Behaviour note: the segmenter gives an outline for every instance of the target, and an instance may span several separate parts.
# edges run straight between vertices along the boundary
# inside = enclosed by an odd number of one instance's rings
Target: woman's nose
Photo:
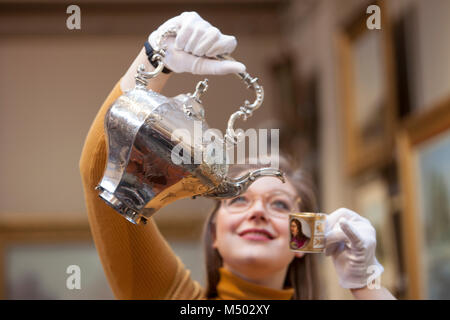
[[[262,200],[261,199],[257,199],[250,208],[249,211],[250,209],[249,219],[260,219],[267,220],[268,214],[268,212],[266,212],[266,209]]]

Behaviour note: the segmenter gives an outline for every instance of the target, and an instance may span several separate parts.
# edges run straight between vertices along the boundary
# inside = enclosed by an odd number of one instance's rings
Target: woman
[[[243,199],[231,199],[219,202],[208,220],[205,235],[207,259],[208,284],[206,290],[190,278],[190,274],[162,237],[153,220],[149,219],[146,226],[136,226],[128,222],[99,198],[95,187],[101,179],[106,164],[106,147],[103,120],[110,104],[125,91],[134,87],[134,77],[138,65],[144,64],[148,70],[154,69],[147,58],[144,46],[136,59],[105,101],[92,124],[85,143],[80,161],[80,166],[89,220],[94,240],[108,280],[116,297],[120,299],[292,299],[309,299],[319,297],[314,266],[314,255],[290,252],[289,247],[288,213],[297,210],[317,211],[312,192],[298,172],[291,171],[287,164],[280,164],[281,169],[287,174],[287,182],[283,184],[277,178],[265,177],[254,182],[244,196],[248,202],[243,205]],[[225,35],[194,12],[186,12],[167,21],[149,36],[148,42],[152,47],[156,46],[158,37],[169,28],[176,27],[178,32],[176,37],[167,39],[168,45],[164,63],[173,72],[163,73],[149,81],[148,88],[159,92],[171,74],[185,72],[196,74],[225,74],[245,71],[245,66],[238,62],[207,59],[217,55],[232,52],[236,46],[236,38]],[[368,221],[347,209],[341,209],[329,215],[329,231],[327,235],[327,254],[332,256],[341,285],[352,290],[356,298],[392,298],[385,289],[373,290],[366,288],[368,276],[366,272],[368,266],[377,264],[374,254],[375,244],[374,230]],[[250,166],[236,167],[234,173],[247,171]],[[296,207],[292,199],[300,197],[300,207]],[[285,197],[282,202],[273,199],[281,193]]]
[[[291,222],[290,226],[291,236],[290,244],[292,249],[299,249],[306,245],[309,240],[309,238],[305,236],[304,232],[303,234],[302,226],[301,222],[297,219],[292,219]]]
[[[215,208],[207,219],[204,241],[206,256],[207,281],[206,296],[212,298],[223,296],[230,298],[239,298],[228,291],[221,278],[229,279],[229,273],[264,288],[272,288],[271,298],[317,299],[321,297],[319,279],[316,267],[316,256],[293,252],[289,250],[289,213],[297,211],[317,211],[316,201],[310,182],[300,170],[292,170],[292,166],[283,156],[279,160],[280,169],[285,173],[287,180],[285,184],[276,178],[261,178],[255,181],[244,194],[232,199],[217,201]],[[235,165],[230,168],[230,175],[235,176],[240,175],[249,170],[264,167],[263,165]]]

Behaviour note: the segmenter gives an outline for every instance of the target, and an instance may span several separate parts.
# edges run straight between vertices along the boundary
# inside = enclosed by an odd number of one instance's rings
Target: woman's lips
[[[240,233],[239,232],[239,236],[247,240],[260,241],[269,241],[273,239],[274,237],[268,231],[261,229],[247,229]]]

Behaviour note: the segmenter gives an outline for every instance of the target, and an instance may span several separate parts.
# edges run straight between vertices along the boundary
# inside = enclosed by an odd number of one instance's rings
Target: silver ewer
[[[225,152],[221,161],[209,154],[205,142],[188,139],[174,139],[173,132],[181,128],[187,130],[191,137],[195,137],[196,123],[201,122],[202,135],[209,128],[205,120],[201,97],[208,87],[207,79],[199,82],[193,94],[181,94],[172,98],[147,89],[147,80],[161,73],[163,66],[164,49],[154,47],[154,59],[159,63],[153,72],[147,72],[142,64],[137,71],[135,88],[126,92],[112,104],[105,117],[105,131],[108,152],[106,168],[102,179],[96,188],[99,192],[100,198],[131,222],[136,224],[143,223],[153,214],[162,207],[181,198],[201,196],[219,199],[234,197],[245,192],[251,183],[260,177],[267,176],[277,177],[284,181],[282,172],[274,168],[264,168],[251,171],[237,178],[228,177],[228,166]],[[239,139],[234,130],[235,121],[239,118],[245,119],[252,115],[253,111],[260,107],[264,98],[263,88],[258,84],[257,79],[244,72],[237,75],[247,86],[255,91],[256,98],[253,104],[247,101],[229,118],[225,138],[216,137],[214,141],[219,149],[223,145],[235,145]],[[172,36],[175,31],[169,30],[164,36]],[[174,156],[179,160],[187,158],[191,161],[174,161]],[[218,59],[232,59],[221,55]],[[181,154],[174,149],[181,147]],[[199,154],[203,156],[195,158]]]

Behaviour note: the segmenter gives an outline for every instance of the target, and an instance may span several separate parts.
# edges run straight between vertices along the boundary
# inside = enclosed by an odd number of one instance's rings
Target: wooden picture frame
[[[394,56],[389,20],[383,2],[375,2],[381,9],[381,29],[369,30],[366,24],[368,16],[365,10],[360,10],[360,15],[354,18],[338,33],[337,39],[340,67],[339,77],[343,120],[342,125],[345,142],[345,168],[348,175],[354,176],[368,169],[380,167],[389,162],[392,157],[396,112],[396,88]]]
[[[450,281],[449,277],[438,278],[442,270],[438,268],[446,268],[447,273],[450,265],[450,254],[444,252],[449,250],[438,250],[441,243],[437,240],[442,232],[447,238],[450,233],[450,98],[409,119],[404,125],[397,135],[397,153],[401,187],[403,252],[407,283],[407,298],[412,299],[440,298],[449,299],[448,285]],[[437,252],[443,256],[437,261],[433,255]],[[442,297],[441,286],[445,286],[444,291],[447,297]],[[444,245],[450,246],[450,240],[445,240]]]
[[[355,182],[352,193],[353,205],[354,210],[364,217],[368,219],[376,230],[377,245],[376,250],[376,258],[385,269],[381,277],[381,284],[393,293],[397,292],[400,285],[398,250],[394,226],[394,213],[390,191],[389,181],[381,172],[371,172]]]
[[[90,233],[89,225],[85,222],[59,219],[54,219],[47,215],[37,215],[21,214],[13,215],[1,214],[0,221],[0,299],[22,299],[26,300],[41,299],[45,300],[74,299],[115,299],[108,284]],[[67,268],[72,265],[77,265],[80,269],[81,289],[67,288],[67,278],[73,273],[67,273]]]

